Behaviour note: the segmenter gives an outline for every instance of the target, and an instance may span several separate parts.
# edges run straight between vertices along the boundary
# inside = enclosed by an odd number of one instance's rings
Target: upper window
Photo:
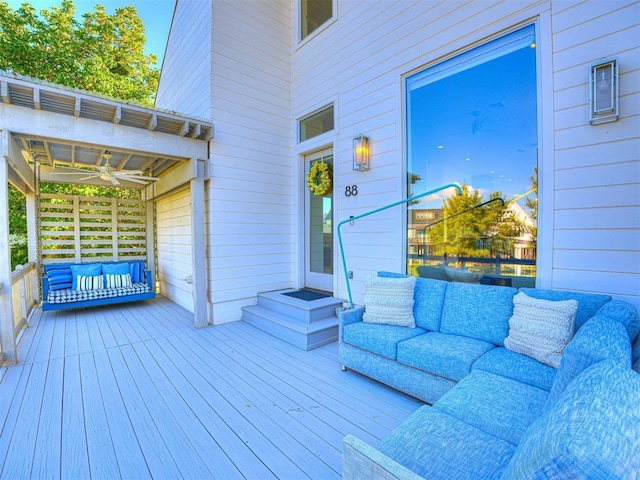
[[[334,129],[334,108],[332,104],[318,111],[299,120],[299,141],[301,142],[312,138],[321,134],[325,133]]]
[[[301,40],[303,40],[333,16],[333,0],[300,0],[300,16],[301,24],[300,28],[301,36]]]
[[[458,281],[468,281],[499,285],[534,286],[536,271],[537,207],[537,88],[534,26],[529,26],[408,77],[406,84],[408,194],[417,195],[450,183],[462,184],[463,195],[447,191],[422,198],[408,207],[407,273]]]

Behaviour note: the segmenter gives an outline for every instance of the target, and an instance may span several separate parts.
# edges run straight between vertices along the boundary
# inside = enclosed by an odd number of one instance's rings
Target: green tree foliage
[[[495,201],[479,207],[483,203],[493,199],[501,198],[501,192],[490,193],[489,199],[484,199],[480,192],[476,190],[470,191],[468,186],[462,185],[463,193],[446,199],[443,205],[443,220],[429,228],[427,232],[430,242],[435,246],[434,255],[449,255],[471,257],[495,257],[498,253],[505,258],[510,255],[511,239],[518,236],[523,232],[524,226],[517,219],[506,203]]]
[[[152,106],[159,79],[159,70],[153,66],[157,59],[153,54],[148,56],[144,55],[145,30],[135,8],[129,5],[116,10],[114,15],[108,15],[102,5],[96,5],[93,12],[85,13],[80,22],[75,19],[75,8],[73,0],[62,0],[60,6],[42,10],[38,13],[32,5],[25,3],[14,12],[6,2],[0,0],[0,69],[9,70],[21,74],[126,100],[131,100]]]

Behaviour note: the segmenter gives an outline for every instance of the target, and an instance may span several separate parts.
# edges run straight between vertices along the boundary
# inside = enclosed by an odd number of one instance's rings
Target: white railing
[[[24,265],[19,265],[12,273],[12,292],[14,332],[16,338],[21,331],[27,324],[27,320],[32,311],[39,303],[38,280],[36,265],[33,261]]]

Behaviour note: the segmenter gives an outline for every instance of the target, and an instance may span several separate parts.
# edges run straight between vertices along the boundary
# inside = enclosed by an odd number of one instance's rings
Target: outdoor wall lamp
[[[369,138],[361,134],[353,139],[353,170],[358,171],[364,171],[369,170]]]
[[[590,124],[596,124],[617,121],[619,113],[619,101],[618,58],[611,58],[592,64],[590,74]]]

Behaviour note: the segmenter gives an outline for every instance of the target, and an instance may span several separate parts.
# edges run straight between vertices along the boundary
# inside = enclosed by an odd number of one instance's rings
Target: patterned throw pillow
[[[415,319],[413,314],[414,292],[416,277],[397,278],[377,277],[368,277],[365,284],[365,311],[363,315],[363,322],[408,327],[415,328]]]
[[[110,289],[115,288],[130,287],[132,284],[131,275],[128,273],[124,274],[105,274],[107,282],[106,288]]]
[[[514,308],[513,315],[509,321],[509,333],[504,342],[506,348],[512,351],[526,355],[555,368],[559,367],[563,350],[572,338],[576,313],[578,305],[577,300],[552,301],[533,298],[521,292],[514,296]]]
[[[77,275],[77,286],[76,290],[80,291],[104,289],[104,281],[102,275],[89,276]]]

